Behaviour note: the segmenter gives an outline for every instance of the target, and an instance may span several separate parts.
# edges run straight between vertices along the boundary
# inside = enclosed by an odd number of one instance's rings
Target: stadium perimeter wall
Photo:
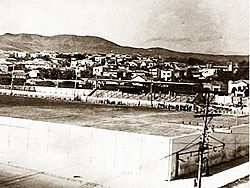
[[[199,133],[192,134],[174,137],[169,137],[149,135],[110,130],[99,129],[90,127],[83,127],[58,123],[43,122],[17,118],[5,117],[0,116],[0,163],[5,154],[9,152],[17,153],[16,157],[12,155],[10,160],[14,161],[17,165],[41,171],[46,171],[43,165],[37,165],[39,163],[50,166],[50,170],[57,166],[56,163],[60,163],[61,167],[66,167],[69,163],[73,166],[81,167],[80,163],[85,166],[85,169],[76,169],[79,171],[87,169],[101,169],[101,172],[116,172],[119,174],[123,173],[141,175],[161,181],[165,180],[169,180],[188,175],[197,171],[197,153],[194,152],[179,156],[180,160],[176,160],[176,152],[180,151],[184,152],[193,151],[198,149],[198,144],[183,150],[188,144],[194,140],[193,144],[198,143],[200,135]],[[247,155],[249,152],[249,125],[243,125],[231,128],[233,134],[212,133],[211,136],[220,141],[210,139],[209,143],[216,148],[209,151],[209,166],[214,165]],[[88,174],[87,179],[93,180],[97,174]],[[221,142],[225,143],[225,147],[222,150]],[[19,159],[19,153],[26,157]],[[73,174],[64,173],[68,176],[73,176]],[[55,159],[55,163],[51,163],[52,159]],[[35,160],[33,164],[30,159]]]
[[[170,159],[163,156],[169,155],[171,143],[168,137],[148,135],[109,130],[99,129],[88,127],[84,127],[54,123],[7,117],[0,117],[0,161],[2,156],[7,151],[15,153],[20,153],[30,159],[30,155],[35,162],[38,158],[42,165],[46,161],[50,165],[50,169],[57,165],[51,162],[53,158],[59,163],[63,163],[62,166],[66,166],[70,163],[72,165],[83,164],[88,169],[102,169],[99,173],[112,171],[120,173],[125,173],[149,176],[151,178],[162,180],[170,179],[169,166]],[[40,165],[25,161],[25,159],[20,161],[17,156],[11,156],[12,160],[18,165],[41,171],[45,171],[44,167]],[[85,169],[77,169],[80,171]],[[74,175],[70,174],[71,178]],[[93,177],[88,178],[93,179]]]
[[[224,133],[211,133],[210,136],[212,136],[208,139],[209,147],[211,148],[208,153],[205,153],[204,157],[209,159],[208,164],[209,166],[213,166],[218,164],[223,163],[245,156],[249,154],[249,124],[243,124],[245,125],[233,126],[231,128],[232,133],[228,134]],[[173,153],[171,160],[171,176],[170,174],[171,179],[185,176],[193,174],[197,172],[197,165],[198,161],[197,150],[199,146],[198,143],[201,139],[201,133],[196,133],[194,134],[184,135],[171,138],[172,148],[171,153]],[[204,172],[206,168],[206,165],[204,165]],[[177,157],[176,153],[181,154]],[[222,143],[226,144],[222,147]],[[183,153],[187,152],[187,154],[183,154]],[[179,160],[176,159],[179,158]]]

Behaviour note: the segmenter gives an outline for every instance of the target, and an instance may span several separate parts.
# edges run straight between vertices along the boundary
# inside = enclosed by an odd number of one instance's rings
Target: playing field
[[[0,116],[7,116],[52,122],[55,122],[69,124],[107,129],[124,131],[156,135],[173,136],[196,132],[196,130],[182,128],[179,124],[183,121],[202,125],[203,121],[193,117],[193,112],[180,112],[157,109],[134,108],[109,106],[88,104],[76,102],[70,102],[51,100],[40,99],[20,97],[15,97],[3,95],[0,95]],[[226,116],[222,116],[220,117],[216,117],[211,121],[211,125],[222,126],[232,126],[236,125],[236,117]],[[248,117],[238,117],[237,124],[248,123]]]

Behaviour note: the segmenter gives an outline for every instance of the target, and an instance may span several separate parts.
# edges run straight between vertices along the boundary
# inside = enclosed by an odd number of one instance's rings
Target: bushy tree
[[[93,71],[91,66],[87,66],[85,70],[81,71],[80,74],[82,78],[93,78]]]
[[[61,75],[61,79],[72,80],[76,79],[75,78],[75,71],[71,69],[66,69],[68,70],[63,71]]]

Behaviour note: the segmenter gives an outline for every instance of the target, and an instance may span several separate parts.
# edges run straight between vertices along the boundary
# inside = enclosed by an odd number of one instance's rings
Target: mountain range
[[[137,53],[143,55],[155,56],[159,56],[170,59],[179,60],[179,59],[186,60],[189,58],[192,58],[203,61],[212,61],[220,63],[225,63],[229,61],[238,62],[245,61],[249,62],[249,57],[246,55],[224,55],[206,54],[194,53],[180,52],[162,48],[135,48],[131,47],[121,46],[112,42],[99,37],[91,36],[65,35],[45,36],[34,34],[13,34],[7,33],[0,36],[0,49],[5,51],[11,50],[33,52],[43,51],[44,50],[48,51],[67,52],[92,53],[108,53],[110,52],[124,54],[130,54]]]

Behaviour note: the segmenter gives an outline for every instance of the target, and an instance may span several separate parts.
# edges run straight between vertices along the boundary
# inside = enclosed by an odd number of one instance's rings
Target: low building
[[[12,64],[4,60],[1,60],[0,58],[0,71],[4,73],[7,73],[8,72],[8,68],[10,64],[11,65]]]
[[[136,70],[132,72],[131,73],[131,77],[133,78],[137,76],[145,77],[150,74],[149,73],[148,71],[140,70]]]
[[[12,55],[13,56],[16,58],[24,58],[28,56],[28,54],[29,53],[25,52],[14,51]]]
[[[239,96],[248,97],[249,95],[249,80],[244,80],[240,79],[242,80],[234,81],[230,80],[228,83],[228,93],[234,96]]]
[[[32,61],[30,60],[23,62],[22,63],[26,69],[27,69],[33,70],[41,68],[42,69],[52,69],[52,68],[54,64],[50,62],[40,59],[35,59]]]
[[[227,93],[227,85],[225,84],[221,81],[212,81],[204,83],[203,84],[203,88],[207,88],[211,90],[209,91],[213,91],[217,92],[216,91],[220,92]]]
[[[206,69],[202,69],[201,72],[201,73],[204,78],[211,77],[217,74],[217,69],[211,68],[204,68]]]
[[[173,77],[173,71],[169,70],[161,70],[160,73],[160,78],[165,81],[172,81]]]
[[[132,85],[137,86],[143,86],[142,82],[143,83],[147,81],[146,80],[144,77],[138,75],[136,76],[135,77],[131,79],[132,83]]]
[[[8,65],[6,64],[0,64],[0,71],[6,73],[8,72]]]
[[[93,75],[96,76],[102,76],[103,74],[104,68],[107,66],[96,66],[98,67],[93,67]]]
[[[27,76],[25,75],[27,75],[24,70],[13,70],[12,72],[13,78],[18,79],[16,78],[21,79],[26,79]]]
[[[39,73],[39,70],[32,70],[28,72],[28,76],[31,78],[37,78]]]
[[[118,75],[116,70],[106,70],[108,71],[104,71],[102,76],[105,78],[110,78],[115,79],[119,76]]]
[[[161,73],[159,68],[151,68],[150,67],[149,72],[151,76],[154,80],[158,80],[160,77],[160,75]]]

